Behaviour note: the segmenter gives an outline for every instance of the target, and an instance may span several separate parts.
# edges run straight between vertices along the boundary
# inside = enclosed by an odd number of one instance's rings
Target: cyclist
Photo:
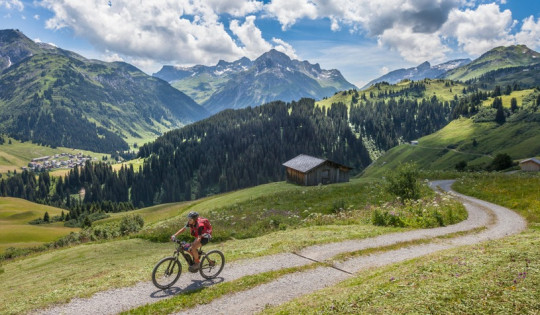
[[[188,250],[194,259],[194,264],[188,267],[190,272],[195,272],[199,269],[200,265],[198,250],[202,246],[207,244],[211,238],[212,229],[208,219],[200,217],[197,212],[191,212],[187,215],[188,221],[186,225],[171,236],[171,240],[175,240],[177,235],[183,233],[189,227],[191,235],[195,237],[195,239]]]

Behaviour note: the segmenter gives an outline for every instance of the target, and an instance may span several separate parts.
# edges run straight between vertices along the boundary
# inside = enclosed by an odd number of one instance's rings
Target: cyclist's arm
[[[179,234],[183,233],[186,229],[186,227],[184,227],[182,228],[176,232],[173,236],[175,237]]]

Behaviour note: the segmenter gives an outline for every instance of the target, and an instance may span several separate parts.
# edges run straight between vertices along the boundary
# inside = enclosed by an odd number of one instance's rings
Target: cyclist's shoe
[[[198,271],[200,267],[200,263],[195,263],[188,267],[188,269],[189,271],[194,273]]]

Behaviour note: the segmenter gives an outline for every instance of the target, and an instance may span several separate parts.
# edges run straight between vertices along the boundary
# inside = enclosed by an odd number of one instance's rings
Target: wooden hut
[[[329,184],[349,181],[349,171],[353,168],[326,159],[322,159],[302,154],[282,164],[286,167],[287,177],[287,181],[301,185],[310,186],[321,184]]]
[[[539,160],[535,158],[530,158],[525,160],[524,160],[519,163],[521,170],[526,171],[540,171],[540,160]]]

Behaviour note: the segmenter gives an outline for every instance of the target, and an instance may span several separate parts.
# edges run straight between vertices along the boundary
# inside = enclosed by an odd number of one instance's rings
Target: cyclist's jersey
[[[199,217],[196,222],[193,226],[189,224],[189,220],[185,227],[190,228],[190,232],[192,236],[196,237],[200,236],[207,237],[212,234],[212,228],[208,220],[209,219]]]

